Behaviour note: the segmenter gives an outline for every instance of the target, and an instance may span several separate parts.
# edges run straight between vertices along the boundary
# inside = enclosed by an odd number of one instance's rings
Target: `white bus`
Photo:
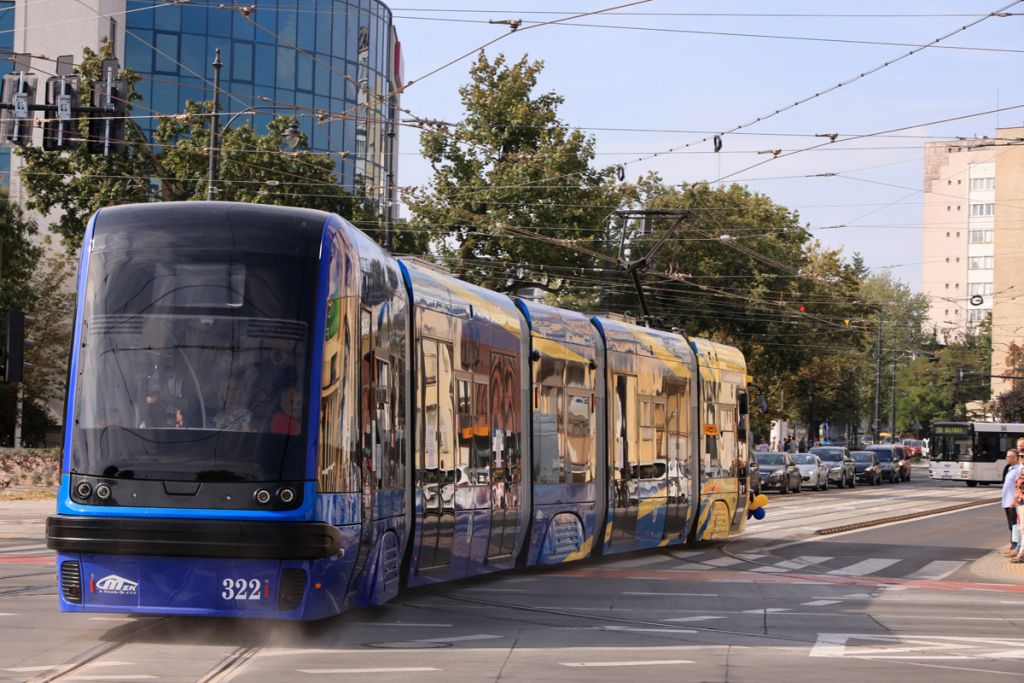
[[[1024,435],[1024,424],[1017,423],[965,422],[943,422],[933,424],[929,470],[931,479],[965,481],[968,486],[975,486],[979,484],[1000,484],[1006,460],[1005,455],[1008,449],[1015,448],[1017,439]]]

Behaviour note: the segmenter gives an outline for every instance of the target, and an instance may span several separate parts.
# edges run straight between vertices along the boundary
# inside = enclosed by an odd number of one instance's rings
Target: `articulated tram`
[[[402,589],[509,569],[721,538],[744,529],[747,517],[748,409],[745,360],[734,348],[514,298],[476,287],[415,259],[396,259],[340,217],[312,210],[213,202],[132,205],[100,210],[91,220],[82,250],[58,512],[47,520],[47,544],[57,552],[61,610],[304,619],[326,618],[350,607],[385,603]]]

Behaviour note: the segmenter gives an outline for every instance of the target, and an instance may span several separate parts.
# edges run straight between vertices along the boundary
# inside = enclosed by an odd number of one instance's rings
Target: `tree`
[[[456,124],[427,124],[421,136],[422,152],[435,172],[425,191],[416,192],[409,204],[412,212],[411,228],[426,232],[433,247],[462,278],[496,290],[511,291],[530,284],[554,293],[566,291],[568,279],[595,267],[593,252],[604,252],[606,219],[620,204],[611,168],[594,169],[594,140],[566,126],[556,115],[563,98],[554,93],[533,95],[543,62],[531,62],[525,57],[513,64],[500,54],[492,61],[482,52],[470,71],[470,82],[459,90],[466,115]]]
[[[702,183],[681,188],[667,185],[656,175],[649,175],[636,184],[630,209],[652,216],[646,227],[641,221],[616,226],[618,241],[630,250],[630,260],[643,260],[647,267],[640,275],[657,326],[736,345],[745,353],[753,380],[769,400],[770,411],[766,416],[755,415],[754,428],[764,433],[771,419],[808,420],[811,392],[816,396],[816,421],[831,416],[834,422],[846,416],[844,384],[849,378],[850,358],[860,354],[863,334],[859,331],[864,311],[856,296],[861,283],[854,269],[838,251],[824,249],[800,223],[799,215],[739,185],[714,188]],[[607,308],[638,312],[637,290],[620,271],[604,274]]]
[[[184,112],[160,119],[152,144],[136,124],[129,119],[126,152],[105,157],[82,148],[61,152],[28,147],[17,150],[25,163],[21,174],[28,196],[27,207],[45,214],[58,209],[59,215],[51,227],[73,250],[81,243],[89,217],[104,206],[158,200],[169,201],[205,199],[207,195],[208,150],[211,103],[189,101]],[[279,115],[268,124],[266,133],[261,134],[246,126],[232,127],[222,132],[220,143],[220,166],[218,199],[316,208],[352,217],[353,201],[334,177],[334,163],[330,155],[303,151],[286,152],[281,148],[285,132],[293,118]],[[107,42],[98,53],[86,48],[78,72],[85,83],[91,83],[100,73],[100,62],[113,54]],[[133,88],[137,77],[127,72],[129,109],[138,98]],[[304,148],[307,139],[302,134],[297,150]],[[83,102],[92,95],[83,87]]]
[[[38,233],[35,222],[25,217],[19,207],[11,201],[5,189],[0,188],[0,319],[8,308],[32,314],[36,306],[37,296],[32,280],[43,250],[32,238]],[[0,443],[5,444],[9,443],[14,432],[16,416],[18,412],[19,402],[18,396],[19,384],[0,384]],[[23,404],[34,407],[37,396],[30,389],[23,394]],[[26,386],[33,376],[31,372],[26,375]],[[22,412],[22,416],[32,412],[31,408]],[[34,360],[30,354],[28,361]]]

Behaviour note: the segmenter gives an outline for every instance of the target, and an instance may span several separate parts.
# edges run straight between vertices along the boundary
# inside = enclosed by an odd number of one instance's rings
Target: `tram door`
[[[491,526],[487,557],[488,563],[513,559],[520,509],[522,479],[518,421],[520,384],[517,365],[513,357],[503,354],[491,352],[490,378],[491,424],[490,438]]]
[[[451,562],[455,529],[455,480],[456,476],[455,449],[456,426],[453,387],[452,353],[451,344],[423,338],[420,345],[419,382],[419,416],[416,483],[422,506],[421,536],[417,564],[418,571],[445,573]]]
[[[665,538],[676,538],[685,532],[691,508],[690,497],[692,486],[692,473],[691,452],[689,438],[690,408],[688,386],[685,380],[680,382],[669,381],[667,385],[666,425],[667,485],[668,502],[667,515],[663,534]]]
[[[374,455],[380,447],[377,441],[374,367],[375,360],[371,311],[367,308],[360,308],[359,362],[359,467],[360,479],[358,483],[361,494],[361,520],[360,543],[353,574],[353,589],[363,572],[373,539],[373,502],[376,479]]]
[[[610,501],[614,506],[610,546],[625,545],[631,546],[634,542],[639,504],[639,471],[637,402],[637,379],[634,375],[614,374],[613,378],[612,405],[611,417],[613,433],[609,457]]]

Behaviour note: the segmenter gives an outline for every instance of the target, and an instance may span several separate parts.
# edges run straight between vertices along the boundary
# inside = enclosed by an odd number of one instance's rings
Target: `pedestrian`
[[[756,452],[765,452],[769,451],[769,446],[766,442],[764,438],[762,437],[759,442],[756,448]]]
[[[1016,506],[1018,531],[1024,528],[1024,494],[1024,476],[1020,476],[1020,466],[1018,463],[1017,475],[1014,488],[1014,502]],[[1020,564],[1024,563],[1024,543],[1018,543],[1018,549],[1010,561],[1016,564]],[[1024,437],[1018,440],[1018,454],[1024,447]]]
[[[1013,528],[1017,523],[1017,512],[1015,502],[1016,485],[1020,470],[1018,451],[1014,449],[1009,449],[1006,454],[1007,464],[1003,472],[1002,497],[1001,502],[1011,535],[1010,549],[1003,554],[1013,557],[1019,550],[1019,535],[1016,542],[1013,537]]]
[[[798,452],[803,453],[807,451],[807,443],[805,437],[801,437],[798,448]]]

